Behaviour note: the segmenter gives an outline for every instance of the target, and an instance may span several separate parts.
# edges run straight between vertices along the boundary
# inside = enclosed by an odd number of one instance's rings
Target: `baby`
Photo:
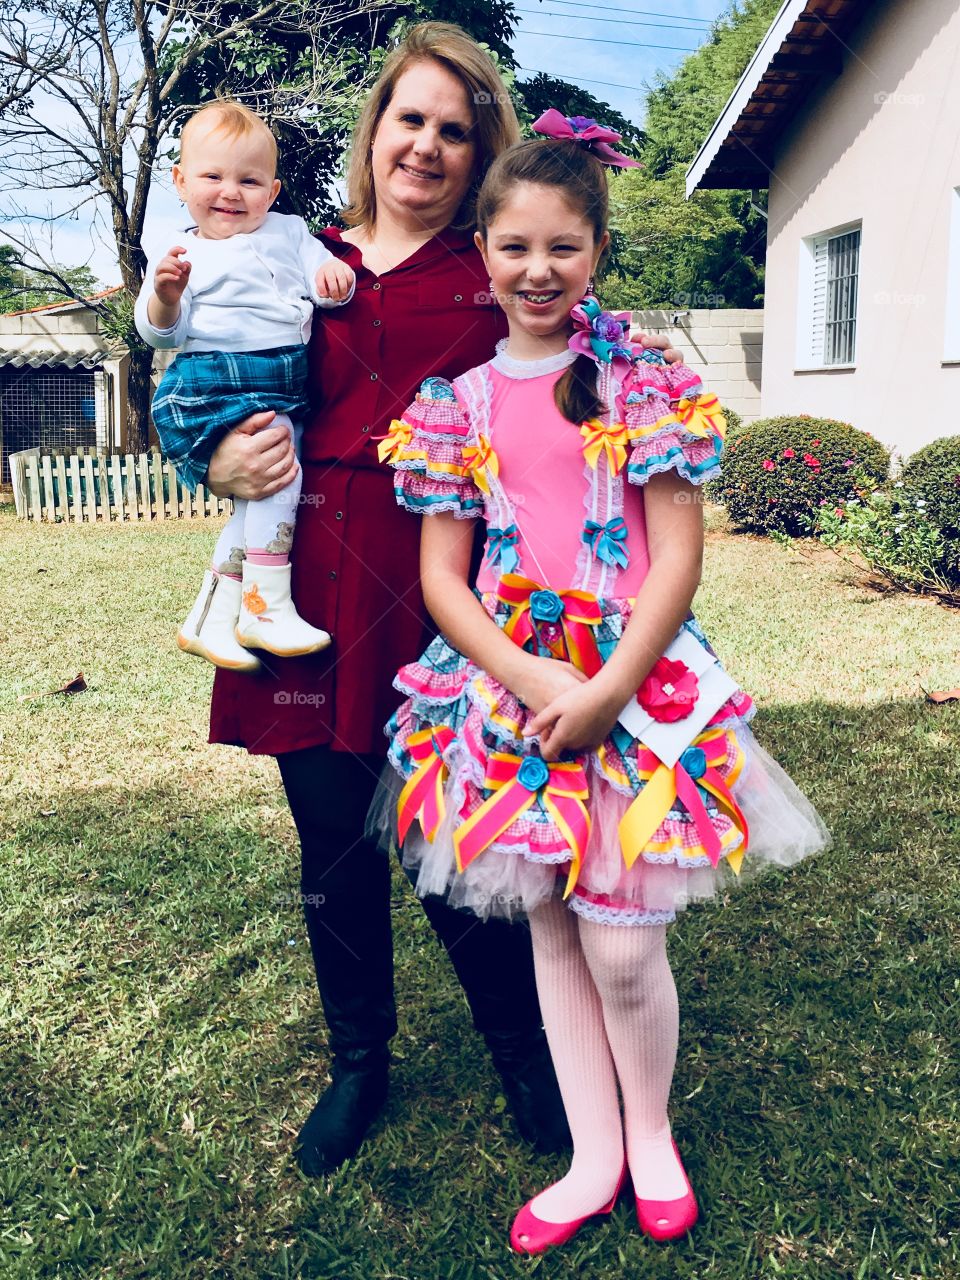
[[[340,306],[352,298],[355,273],[312,237],[302,218],[269,212],[281,186],[276,177],[277,144],[264,121],[240,103],[222,101],[203,108],[188,121],[181,134],[179,164],[173,166],[173,180],[192,220],[183,242],[150,263],[136,306],[136,326],[144,341],[156,348],[182,348],[160,382],[153,403],[153,417],[162,449],[191,491],[204,481],[211,456],[224,436],[252,413],[270,409],[278,412],[273,424],[287,427],[299,452],[307,373],[306,351],[314,306]],[[227,669],[250,671],[258,669],[257,648],[281,657],[323,650],[332,640],[327,632],[309,625],[297,612],[290,595],[290,554],[303,476],[298,476],[273,496],[254,501],[234,499],[234,512],[219,537],[202,589],[177,638],[180,648]]]

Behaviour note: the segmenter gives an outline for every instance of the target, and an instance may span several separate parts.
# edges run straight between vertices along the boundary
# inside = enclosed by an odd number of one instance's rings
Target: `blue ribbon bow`
[[[625,544],[628,536],[626,524],[622,517],[614,517],[603,525],[591,519],[586,520],[581,540],[591,547],[594,557],[610,565],[617,565],[622,568],[626,568],[629,562],[629,552]]]
[[[486,559],[491,566],[499,564],[504,573],[515,573],[520,566],[520,558],[517,548],[519,533],[516,525],[512,523],[505,528],[488,527],[488,549]]]

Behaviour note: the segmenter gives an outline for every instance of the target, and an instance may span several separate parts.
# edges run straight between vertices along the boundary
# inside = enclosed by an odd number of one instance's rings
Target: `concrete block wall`
[[[632,312],[633,331],[665,334],[683,354],[688,365],[703,377],[706,386],[719,397],[722,404],[737,412],[746,422],[761,417],[760,399],[764,317],[763,308],[753,309],[701,309],[686,311],[675,309],[652,309]]]

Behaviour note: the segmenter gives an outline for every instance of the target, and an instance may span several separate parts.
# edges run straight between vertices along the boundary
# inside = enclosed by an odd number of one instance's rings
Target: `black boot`
[[[377,760],[330,752],[327,748],[309,748],[277,758],[301,842],[303,907],[333,1061],[332,1078],[300,1132],[296,1157],[302,1171],[310,1176],[328,1172],[355,1153],[386,1100],[389,1059],[388,1043],[397,1028],[393,989],[393,962],[390,905],[391,866],[387,855],[359,836],[379,766]]]
[[[552,1153],[568,1149],[572,1142],[566,1116],[545,1034],[540,1028],[532,1035],[521,1037],[516,1034],[487,1033],[484,1037],[502,1081],[504,1092],[521,1136],[543,1153]]]
[[[308,1176],[317,1176],[332,1171],[357,1152],[369,1128],[384,1106],[387,1097],[389,1056],[382,1050],[347,1050],[336,1055],[332,1069],[332,1082],[319,1099],[299,1135],[295,1155],[301,1171]]]
[[[422,905],[435,931],[451,959],[469,1004],[475,1027],[485,1039],[502,1081],[504,1092],[522,1137],[542,1151],[551,1152],[567,1148],[571,1141],[565,1113],[543,1028],[536,988],[530,932],[525,923],[511,924],[501,919],[480,923],[472,913],[454,910],[440,897],[427,897]]]

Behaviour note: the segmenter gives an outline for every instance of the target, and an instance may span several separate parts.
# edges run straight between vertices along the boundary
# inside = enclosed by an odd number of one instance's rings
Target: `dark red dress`
[[[506,328],[504,315],[489,299],[487,275],[469,232],[443,231],[396,268],[378,277],[363,267],[359,249],[343,241],[338,229],[327,229],[320,239],[357,272],[357,289],[350,304],[317,317],[308,352],[314,405],[302,439],[303,486],[293,551],[292,595],[304,619],[333,633],[333,646],[323,653],[297,659],[266,658],[262,672],[253,675],[216,671],[211,712],[210,741],[242,746],[254,754],[278,754],[318,745],[356,753],[385,753],[383,726],[401,698],[391,687],[397,669],[421,652],[432,630],[419,587],[419,522],[396,506],[391,469],[378,462],[376,440],[403,411],[426,376],[453,377],[489,359]]]

